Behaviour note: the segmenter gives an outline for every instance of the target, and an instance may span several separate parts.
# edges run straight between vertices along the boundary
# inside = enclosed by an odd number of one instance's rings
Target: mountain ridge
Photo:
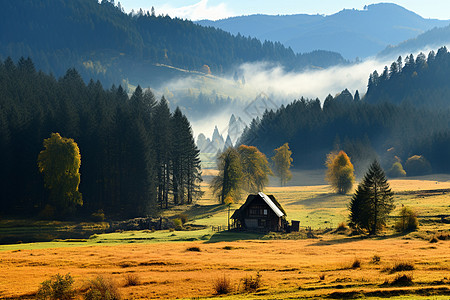
[[[202,20],[195,23],[205,26],[212,26],[235,34],[239,33],[245,36],[251,36],[263,40],[279,41],[287,47],[291,47],[295,52],[308,52],[315,49],[319,49],[341,53],[347,59],[352,59],[371,56],[384,49],[387,45],[400,43],[432,28],[445,26],[450,24],[450,20],[426,19],[411,11],[398,5],[389,3],[370,4],[365,10],[345,9],[329,16],[300,14],[288,15],[255,15],[234,17],[216,21]]]

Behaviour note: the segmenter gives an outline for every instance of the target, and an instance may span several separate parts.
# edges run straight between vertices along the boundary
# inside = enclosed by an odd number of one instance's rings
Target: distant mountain
[[[414,38],[405,41],[395,46],[388,46],[382,51],[377,55],[380,57],[384,57],[388,56],[391,57],[395,55],[402,55],[410,53],[415,53],[429,49],[435,49],[450,44],[450,25],[445,27],[435,28],[425,32]]]
[[[222,29],[231,33],[254,37],[263,40],[279,41],[287,47],[291,47],[296,52],[308,52],[319,49],[341,53],[347,59],[363,58],[374,55],[389,45],[397,44],[405,40],[415,37],[419,34],[436,27],[442,27],[450,24],[450,20],[425,19],[415,13],[395,4],[382,3],[366,6],[364,10],[350,10],[346,9],[330,16],[301,14],[295,15],[276,16],[266,15],[255,15],[236,17],[215,21],[203,20],[196,23]]]
[[[0,59],[4,60],[9,56],[16,60],[23,56],[32,58],[37,68],[60,77],[70,67],[76,67],[86,81],[89,78],[99,79],[105,84],[128,82],[152,87],[174,76],[184,76],[193,74],[223,74],[230,71],[238,65],[246,62],[265,61],[274,62],[282,65],[289,69],[299,69],[309,66],[325,67],[345,62],[340,54],[322,51],[306,54],[298,54],[279,43],[267,42],[262,43],[256,39],[233,35],[219,29],[202,27],[189,21],[165,16],[157,16],[141,10],[136,14],[126,14],[119,5],[115,6],[113,0],[58,0],[21,0],[2,2],[0,13]]]

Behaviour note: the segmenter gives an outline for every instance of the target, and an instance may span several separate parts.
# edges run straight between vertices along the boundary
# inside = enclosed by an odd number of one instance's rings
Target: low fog
[[[328,94],[334,96],[347,88],[353,95],[357,89],[362,97],[366,92],[369,75],[376,70],[381,74],[385,65],[389,67],[392,62],[397,60],[397,56],[382,59],[372,58],[360,62],[342,66],[337,66],[325,69],[310,69],[299,72],[287,72],[280,66],[264,62],[258,63],[247,63],[240,66],[235,73],[227,77],[218,77],[210,75],[201,76],[197,75],[182,79],[175,80],[168,83],[156,90],[158,95],[164,94],[173,107],[180,106],[191,122],[195,136],[202,133],[211,138],[215,125],[226,139],[227,127],[231,114],[241,118],[244,123],[248,125],[252,119],[262,115],[265,109],[275,109],[283,104],[287,104],[302,97],[312,99],[319,98],[322,102]],[[192,96],[196,97],[201,93],[210,103],[197,102],[192,104]],[[227,100],[220,103],[214,103],[216,96]],[[421,50],[426,56],[431,49]],[[413,54],[416,57],[419,52]]]

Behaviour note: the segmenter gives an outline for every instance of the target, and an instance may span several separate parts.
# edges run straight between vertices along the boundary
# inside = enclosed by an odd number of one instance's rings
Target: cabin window
[[[265,209],[265,207],[260,205],[257,205],[250,207],[248,212],[250,216],[258,216],[267,215],[267,209]]]
[[[266,227],[266,220],[264,219],[258,219],[258,227]]]
[[[266,209],[264,209],[264,215],[267,215],[268,214],[268,210]]]

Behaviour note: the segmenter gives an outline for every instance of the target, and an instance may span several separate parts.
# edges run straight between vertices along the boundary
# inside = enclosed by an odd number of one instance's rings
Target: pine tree
[[[350,224],[354,229],[367,231],[371,234],[375,234],[379,232],[386,223],[386,219],[389,213],[394,209],[393,198],[393,193],[390,188],[383,170],[377,161],[374,161],[365,175],[363,181],[359,184],[357,189],[351,200],[349,205],[350,215],[349,213]]]

